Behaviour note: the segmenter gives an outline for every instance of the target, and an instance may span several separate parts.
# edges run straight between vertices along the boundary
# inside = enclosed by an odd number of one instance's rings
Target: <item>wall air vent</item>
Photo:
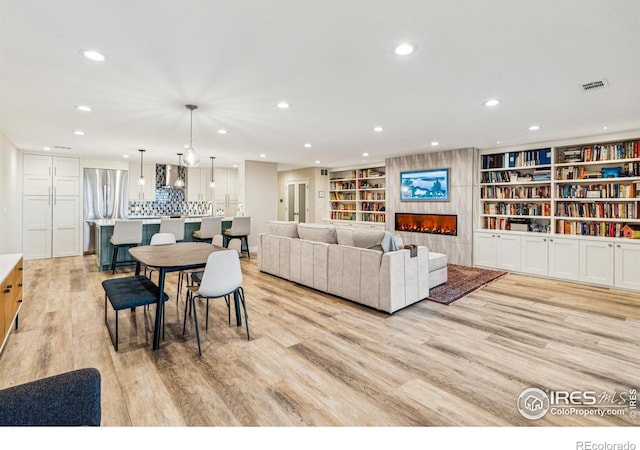
[[[608,87],[608,83],[607,79],[603,79],[595,81],[594,81],[583,84],[580,85],[582,91],[585,92],[590,92]]]
[[[54,146],[54,148],[59,149],[67,150],[71,150],[71,147],[63,146],[56,146],[58,145]]]

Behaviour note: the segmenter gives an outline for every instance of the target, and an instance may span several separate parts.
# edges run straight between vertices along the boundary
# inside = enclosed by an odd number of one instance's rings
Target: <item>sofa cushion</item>
[[[298,238],[298,223],[294,221],[270,221],[268,224],[269,233],[277,236],[293,238]]]
[[[344,228],[337,228],[337,238],[338,244],[347,246],[377,250],[385,252],[398,250],[398,248],[394,241],[393,236],[390,232],[382,230],[371,230]]]
[[[432,272],[436,270],[441,269],[447,266],[447,256],[444,254],[433,252],[429,252],[429,272]]]
[[[335,226],[331,225],[306,223],[300,223],[298,226],[298,232],[299,238],[311,241],[323,242],[330,244],[337,244],[337,235]]]

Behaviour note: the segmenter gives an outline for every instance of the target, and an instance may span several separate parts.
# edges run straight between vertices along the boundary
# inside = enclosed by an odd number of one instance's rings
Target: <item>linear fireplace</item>
[[[399,231],[423,233],[457,236],[457,215],[429,214],[405,213],[395,213],[395,230]]]

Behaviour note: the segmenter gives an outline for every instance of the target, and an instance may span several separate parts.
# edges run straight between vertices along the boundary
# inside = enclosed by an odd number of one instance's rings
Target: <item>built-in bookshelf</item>
[[[531,223],[535,223],[538,230],[546,231],[550,224],[552,206],[551,201],[551,186],[552,152],[550,147],[541,149],[528,150],[481,155],[480,183],[480,224],[482,229],[497,230],[511,230],[528,231]]]
[[[555,149],[556,158],[554,180],[554,232],[558,234],[620,238],[625,224],[640,225],[640,152],[638,140],[598,143],[584,145],[559,147]]]
[[[367,167],[329,172],[330,178],[329,186],[330,220],[336,220],[384,224],[386,220],[386,183],[384,167]]]
[[[568,235],[607,237],[621,237],[625,224],[640,225],[640,158],[639,139],[623,141],[485,154],[480,156],[480,228],[490,230],[540,232]]]

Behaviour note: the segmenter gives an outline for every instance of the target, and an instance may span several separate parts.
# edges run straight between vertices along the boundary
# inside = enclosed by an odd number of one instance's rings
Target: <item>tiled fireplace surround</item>
[[[417,154],[408,156],[386,159],[387,198],[386,200],[387,218],[386,230],[401,235],[405,244],[425,245],[432,251],[447,254],[449,263],[472,266],[473,213],[475,193],[473,181],[475,172],[474,165],[476,151],[472,148],[466,148],[449,151]],[[399,197],[400,187],[400,172],[427,169],[437,169],[440,168],[450,168],[450,200],[446,202],[428,201],[401,201]],[[457,236],[395,231],[395,213],[457,215]]]

